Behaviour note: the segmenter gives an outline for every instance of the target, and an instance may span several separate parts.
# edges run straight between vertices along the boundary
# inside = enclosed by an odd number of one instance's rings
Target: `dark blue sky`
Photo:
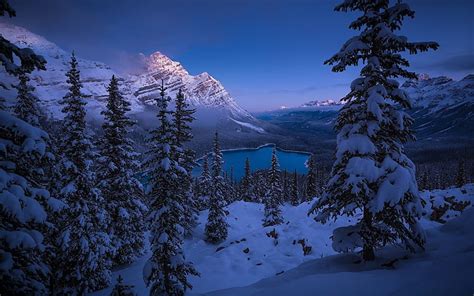
[[[333,12],[333,7],[341,1],[293,0],[190,0],[186,1],[102,0],[85,0],[81,1],[63,0],[17,0],[10,3],[16,8],[18,17],[11,21],[43,36],[69,51],[73,49],[82,57],[102,61],[122,70],[132,68],[138,53],[149,54],[157,50],[182,63],[192,75],[206,71],[222,82],[240,104],[251,111],[271,109],[284,105],[296,106],[308,100],[332,98],[337,99],[347,92],[348,85],[357,72],[332,73],[329,66],[323,66],[323,61],[337,51],[345,40],[356,33],[346,28],[355,15]],[[442,47],[436,52],[425,53],[411,59],[414,70],[432,75],[447,75],[457,79],[474,72],[474,0],[411,0],[407,1],[416,12],[415,20],[407,20],[403,32],[413,41],[438,41]]]

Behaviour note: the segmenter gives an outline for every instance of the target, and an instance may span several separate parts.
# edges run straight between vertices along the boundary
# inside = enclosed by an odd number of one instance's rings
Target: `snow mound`
[[[472,198],[474,195],[474,184],[467,184],[460,188],[454,188],[442,190],[434,190],[421,192],[422,199],[428,204],[425,207],[423,214],[431,220],[441,223],[445,223],[451,219],[460,216],[463,211],[474,206],[474,199]]]

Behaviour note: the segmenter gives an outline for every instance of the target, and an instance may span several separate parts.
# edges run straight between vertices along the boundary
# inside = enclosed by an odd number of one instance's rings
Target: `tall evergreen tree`
[[[92,144],[86,126],[85,96],[81,90],[82,86],[77,61],[73,53],[70,63],[70,68],[66,75],[69,86],[68,92],[60,103],[64,106],[62,111],[65,115],[63,123],[64,134],[60,149],[62,170],[63,174],[61,196],[68,206],[62,217],[61,254],[60,260],[61,264],[61,272],[58,276],[64,293],[74,291],[79,294],[90,292],[110,285],[111,275],[111,262],[110,257],[112,251],[110,247],[111,241],[106,231],[110,222],[105,207],[106,202],[103,198],[99,189],[95,186],[96,182],[95,175],[91,167],[94,156]]]
[[[280,172],[278,160],[276,154],[276,149],[273,149],[272,155],[271,166],[269,173],[268,180],[268,188],[264,200],[265,210],[263,224],[265,226],[271,226],[279,224],[283,222],[281,215],[281,211],[280,206],[282,195],[282,188],[280,176]]]
[[[177,151],[177,160],[180,167],[184,168],[184,171],[179,171],[181,180],[180,193],[183,197],[185,201],[183,204],[184,209],[183,222],[183,226],[185,230],[185,235],[187,236],[191,235],[193,228],[197,225],[198,213],[198,205],[192,190],[192,171],[194,167],[195,154],[193,150],[186,148],[183,146],[192,139],[191,127],[190,125],[194,120],[193,114],[195,113],[195,109],[191,109],[180,88],[176,96],[175,105],[175,110],[173,113],[173,124],[174,138]]]
[[[298,176],[296,170],[295,170],[292,176],[291,184],[289,186],[289,193],[290,203],[294,206],[296,206],[300,204],[300,200],[298,192]]]
[[[176,159],[178,153],[171,120],[172,112],[167,108],[170,98],[166,96],[166,89],[163,82],[160,88],[160,96],[157,100],[159,127],[151,132],[150,145],[147,164],[150,170],[150,181],[151,187],[149,195],[150,203],[150,211],[147,222],[150,226],[150,241],[152,252],[151,258],[147,261],[143,272],[145,283],[151,287],[149,295],[184,295],[187,289],[192,287],[187,279],[188,275],[198,275],[192,264],[186,261],[183,249],[183,243],[185,232],[183,221],[184,210],[183,205],[186,201],[181,194],[181,171],[185,170]]]
[[[99,186],[105,201],[106,209],[111,219],[108,231],[112,240],[112,245],[115,250],[113,262],[118,265],[130,263],[134,261],[143,254],[144,240],[144,226],[143,217],[146,213],[146,207],[143,202],[143,190],[141,184],[134,176],[139,167],[137,159],[138,155],[134,151],[132,142],[127,136],[128,130],[134,123],[125,115],[130,109],[130,103],[125,100],[119,90],[118,80],[113,75],[108,88],[106,110],[101,112],[104,116],[103,130],[104,134],[99,143],[101,156],[99,160]]]
[[[209,203],[209,212],[207,222],[205,228],[206,241],[215,244],[220,242],[226,239],[228,234],[226,216],[224,209],[225,203],[225,188],[224,179],[222,175],[223,161],[223,155],[220,148],[218,137],[218,133],[216,131],[214,139],[212,158],[212,168],[211,172],[212,180],[212,185]]]
[[[251,172],[250,161],[247,157],[245,161],[244,175],[241,181],[241,188],[240,188],[242,199],[247,202],[249,202],[253,201],[252,186],[252,179]]]
[[[343,99],[346,103],[340,111],[335,127],[338,132],[336,158],[325,194],[316,201],[310,212],[317,212],[316,221],[325,222],[341,214],[351,216],[360,210],[363,214],[356,225],[335,229],[333,237],[333,247],[340,252],[349,251],[359,247],[363,248],[362,256],[364,260],[374,260],[374,249],[389,243],[401,243],[408,249],[413,251],[424,245],[424,236],[418,221],[422,208],[415,176],[415,166],[405,154],[403,144],[414,138],[411,129],[413,119],[401,109],[410,107],[410,101],[407,94],[399,88],[399,84],[396,79],[404,78],[415,79],[416,74],[405,69],[410,64],[400,53],[407,51],[412,54],[438,48],[438,44],[433,42],[409,42],[407,38],[396,34],[401,27],[404,19],[408,17],[413,18],[414,13],[407,4],[397,1],[392,7],[389,0],[368,1],[364,0],[346,0],[335,8],[338,11],[359,11],[363,14],[350,24],[350,28],[360,31],[360,34],[348,40],[338,53],[324,63],[333,65],[332,71],[342,72],[349,66],[356,66],[364,62],[359,77],[352,82],[350,92]]]
[[[312,154],[309,158],[307,163],[308,173],[306,177],[306,190],[305,192],[306,196],[306,200],[312,200],[318,193],[317,180],[318,182],[317,175],[316,163],[313,155]]]

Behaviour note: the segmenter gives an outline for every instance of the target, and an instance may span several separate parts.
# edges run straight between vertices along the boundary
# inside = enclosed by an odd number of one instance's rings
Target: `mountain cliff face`
[[[119,77],[123,93],[132,105],[132,113],[139,113],[143,111],[149,106],[154,104],[153,98],[158,94],[158,87],[163,80],[168,89],[168,94],[172,97],[181,88],[192,107],[214,109],[232,119],[252,122],[256,121],[247,111],[240,107],[226,90],[220,82],[205,72],[195,76],[189,74],[182,65],[159,52],[156,52],[144,58],[145,68],[142,72],[134,75],[120,76],[108,66],[103,63],[78,58],[84,90],[91,98],[88,103],[88,110],[92,111],[92,115],[100,111],[107,94],[106,88],[112,75]],[[0,30],[2,35],[13,43],[21,47],[28,47],[44,57],[47,61],[47,71],[34,71],[31,76],[33,85],[42,104],[53,117],[61,117],[59,101],[67,91],[67,87],[65,74],[69,67],[70,53],[66,52],[53,43],[23,28],[8,23],[0,23]],[[0,73],[0,77],[8,82],[15,83],[11,77],[6,77],[5,73]],[[15,95],[11,93],[10,97]]]
[[[168,88],[168,93],[173,94],[180,89],[184,92],[192,106],[198,106],[223,109],[229,112],[231,117],[237,119],[251,119],[252,117],[249,113],[240,107],[226,90],[221,83],[206,72],[200,74],[195,76],[189,74],[180,63],[173,61],[166,56],[159,52],[156,52],[145,58],[146,72],[139,75],[131,76],[124,83],[129,86],[132,93],[130,94],[145,104],[152,104],[162,80]]]
[[[423,108],[428,109],[432,112],[437,112],[446,108],[452,108],[464,104],[470,104],[474,103],[474,75],[471,74],[458,81],[452,79],[444,76],[432,78],[427,77],[425,74],[422,78],[423,79],[406,81],[402,86],[409,94],[413,101],[413,106],[416,108]]]
[[[474,75],[471,74],[458,81],[445,77],[427,78],[416,81],[407,81],[402,86],[408,93],[412,99],[413,103],[413,108],[410,114],[415,118],[415,123],[414,127],[417,133],[418,139],[435,140],[442,138],[455,139],[465,139],[470,142],[474,137],[474,130],[472,127],[474,123]]]

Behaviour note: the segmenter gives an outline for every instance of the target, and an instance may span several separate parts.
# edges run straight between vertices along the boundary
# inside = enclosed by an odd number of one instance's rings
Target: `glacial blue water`
[[[224,169],[229,176],[232,169],[234,180],[239,180],[244,176],[245,159],[249,158],[251,168],[252,172],[261,169],[265,169],[271,167],[271,157],[273,149],[276,148],[277,157],[282,171],[285,170],[292,172],[296,171],[301,174],[306,174],[307,170],[305,163],[310,155],[309,153],[302,152],[288,151],[277,148],[274,144],[269,144],[252,149],[254,148],[227,150],[223,150],[224,162]],[[193,176],[199,176],[201,172],[201,167],[196,167],[193,171]],[[202,158],[197,161],[202,166],[203,160]],[[211,158],[208,159],[211,163]]]

